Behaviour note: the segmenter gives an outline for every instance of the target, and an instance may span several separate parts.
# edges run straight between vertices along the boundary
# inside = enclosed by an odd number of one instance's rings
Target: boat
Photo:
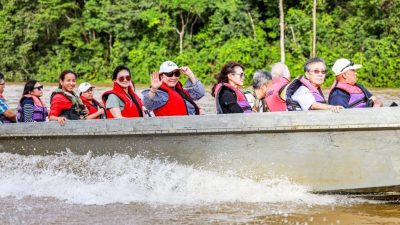
[[[388,107],[387,108],[347,109],[337,113],[326,111],[289,112],[242,114],[212,115],[177,117],[162,117],[104,120],[69,121],[62,127],[57,122],[8,124],[0,126],[0,152],[27,155],[44,155],[71,152],[75,154],[87,154],[89,150],[94,155],[114,154],[118,153],[133,156],[138,155],[170,161],[185,165],[221,171],[231,171],[240,176],[256,179],[266,179],[276,177],[285,177],[294,183],[306,186],[311,192],[322,193],[387,193],[400,191],[400,107]]]

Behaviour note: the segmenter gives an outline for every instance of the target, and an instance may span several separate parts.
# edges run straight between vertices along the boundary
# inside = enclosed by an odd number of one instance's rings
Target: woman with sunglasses
[[[102,99],[106,109],[106,118],[126,118],[143,117],[142,104],[141,99],[135,94],[134,90],[134,86],[131,80],[131,74],[130,70],[125,66],[121,65],[116,67],[112,75],[113,85],[113,89],[105,92],[102,96]]]
[[[150,89],[145,90],[142,92],[144,105],[148,110],[152,110],[156,116],[171,116],[194,115],[205,114],[194,101],[201,99],[205,94],[205,90],[202,84],[195,76],[189,67],[183,67],[179,68],[174,62],[167,61],[162,63],[158,72],[154,72],[151,77],[151,84]],[[189,78],[184,88],[182,84],[179,80],[181,73]]]
[[[299,77],[295,79],[287,85],[286,92],[286,102],[288,111],[296,111],[319,110],[330,110],[334,112],[338,112],[344,107],[337,105],[328,105],[320,87],[323,83],[325,79],[326,71],[326,66],[325,61],[321,58],[310,58],[304,65],[305,75]]]
[[[22,98],[20,99],[19,104],[17,111],[17,116],[18,122],[41,122],[45,121],[48,115],[48,111],[44,102],[40,97],[44,96],[43,95],[43,86],[38,81],[34,80],[28,80],[24,87],[23,94]]]
[[[68,120],[76,120],[85,119],[87,114],[87,110],[78,95],[75,94],[74,90],[76,83],[77,74],[70,70],[65,70],[60,74],[59,79],[59,85],[58,89],[51,94],[50,101],[50,106],[49,121],[58,121],[62,125]]]
[[[212,94],[215,99],[216,106],[218,114],[239,113],[251,113],[252,111],[250,104],[246,98],[244,93],[240,90],[243,85],[245,77],[244,70],[244,66],[237,62],[229,62],[223,66],[222,71],[216,76],[217,82],[212,89]]]

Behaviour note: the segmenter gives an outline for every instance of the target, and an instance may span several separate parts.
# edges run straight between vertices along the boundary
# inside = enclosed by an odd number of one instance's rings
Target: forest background
[[[117,65],[124,64],[131,68],[135,82],[146,84],[149,80],[151,72],[158,70],[160,64],[168,59],[174,61],[179,65],[188,65],[205,84],[214,83],[214,76],[227,61],[238,61],[245,65],[247,74],[251,74],[258,69],[270,70],[270,66],[274,63],[280,61],[280,48],[279,5],[277,0],[124,0],[0,0],[0,69],[9,81],[21,81],[32,78],[45,82],[56,82],[60,72],[65,69],[72,69],[78,73],[80,81],[104,82],[110,79],[110,74]],[[336,59],[345,57],[363,65],[362,69],[358,70],[358,78],[364,85],[376,87],[400,87],[400,0],[317,0],[317,56],[323,57],[330,69]],[[303,64],[311,56],[312,38],[312,17],[313,1],[289,1],[283,1],[285,21],[285,62],[289,67],[293,77],[303,74]],[[326,86],[330,86],[334,77],[329,69]],[[245,79],[248,85],[252,79],[250,75]]]

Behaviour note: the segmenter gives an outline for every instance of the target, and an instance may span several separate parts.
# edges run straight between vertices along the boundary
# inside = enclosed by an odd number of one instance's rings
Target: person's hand
[[[151,76],[151,84],[150,88],[152,92],[154,92],[162,85],[162,81],[160,79],[160,74],[157,72],[153,72]]]
[[[99,116],[105,114],[105,112],[104,108],[98,107],[98,111],[97,112]]]
[[[199,115],[206,115],[206,113],[201,107],[199,110]]]
[[[373,96],[369,99],[373,101],[373,107],[382,107],[383,105],[382,101],[378,98],[374,96]]]
[[[64,117],[59,117],[58,116],[57,121],[61,126],[64,126],[66,121],[66,118]]]
[[[189,67],[183,67],[179,68],[179,71],[185,75],[192,80],[196,79],[195,78],[195,75],[194,74]]]
[[[344,110],[344,107],[340,105],[334,105],[336,106],[330,105],[329,107],[329,111],[330,109],[332,112],[339,113],[343,108]]]

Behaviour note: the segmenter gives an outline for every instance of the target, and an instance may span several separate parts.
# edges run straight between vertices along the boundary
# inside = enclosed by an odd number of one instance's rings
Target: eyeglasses
[[[232,75],[239,75],[241,79],[243,79],[247,76],[243,73],[232,73]]]
[[[354,65],[354,63],[350,61],[350,63],[343,68],[342,69],[340,72],[341,72],[345,71],[343,70],[349,67]]]
[[[180,72],[178,71],[172,71],[174,72],[167,73],[163,73],[164,75],[170,78],[170,77],[174,76],[178,78],[179,76],[180,78]]]
[[[39,91],[41,91],[43,89],[43,85],[40,86],[32,88],[34,89],[32,90],[37,89]]]
[[[320,74],[318,73],[325,74],[326,74],[326,70],[311,70],[308,72],[313,72],[315,74]]]
[[[119,80],[117,81],[122,82],[126,80],[127,81],[131,81],[131,77],[129,76],[122,76],[117,79]]]

